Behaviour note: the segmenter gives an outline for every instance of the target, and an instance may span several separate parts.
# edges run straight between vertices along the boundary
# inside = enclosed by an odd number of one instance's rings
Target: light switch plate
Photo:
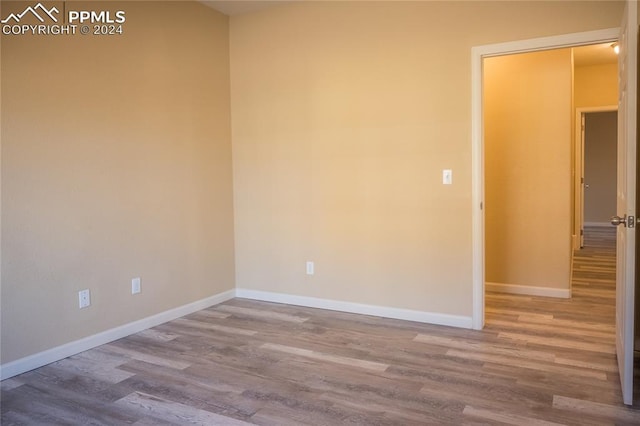
[[[452,170],[450,169],[444,169],[442,175],[442,183],[446,185],[451,185],[452,183]]]
[[[132,279],[132,294],[137,294],[141,292],[141,281],[139,277]]]

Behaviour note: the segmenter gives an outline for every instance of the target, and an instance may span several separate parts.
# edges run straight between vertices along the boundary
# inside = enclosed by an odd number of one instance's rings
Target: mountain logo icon
[[[23,12],[18,14],[12,13],[4,19],[0,21],[2,24],[6,24],[13,20],[15,23],[19,23],[20,21],[25,15],[30,14],[36,17],[40,22],[44,23],[46,21],[42,16],[46,16],[52,20],[52,21],[57,23],[58,21],[54,13],[58,15],[59,10],[55,7],[48,9],[40,3],[37,3],[34,7],[28,6]]]

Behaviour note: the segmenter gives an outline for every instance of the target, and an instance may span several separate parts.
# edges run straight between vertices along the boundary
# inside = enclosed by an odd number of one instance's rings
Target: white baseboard
[[[499,283],[485,282],[485,290],[491,291],[512,294],[561,298],[571,298],[571,293],[570,289],[563,289],[543,287],[518,285]]]
[[[613,228],[613,225],[609,222],[584,222],[584,227],[609,227]]]
[[[234,298],[235,290],[230,290],[164,312],[136,321],[78,340],[38,353],[4,364],[0,366],[0,379],[6,379],[79,353],[113,341],[198,311]]]
[[[426,323],[433,324],[450,326],[470,329],[472,326],[472,317],[461,316],[446,314],[379,306],[340,301],[279,293],[268,292],[246,289],[236,289],[236,297],[271,302],[344,312],[368,315]]]

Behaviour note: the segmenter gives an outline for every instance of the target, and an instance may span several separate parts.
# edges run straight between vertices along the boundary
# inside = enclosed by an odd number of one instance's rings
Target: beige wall
[[[369,2],[290,4],[231,19],[232,114],[236,253],[236,279],[237,287],[468,316],[472,315],[470,88],[471,46],[618,26],[623,5],[613,2]],[[441,185],[441,170],[453,169],[453,186]],[[306,260],[316,261],[316,275],[307,277],[303,266]],[[554,270],[565,268],[569,247],[567,226],[565,254]],[[561,179],[571,170],[567,153],[559,161],[567,164]],[[568,215],[569,193],[560,207]],[[568,133],[563,143],[569,149]]]
[[[234,288],[234,264],[228,49],[228,18],[198,3],[145,2],[109,3],[109,10],[126,10],[125,35],[106,37],[80,36],[1,37],[2,115],[2,364],[32,354]],[[92,307],[79,311],[77,291],[85,288],[91,289]],[[131,278],[142,277],[142,294],[131,296]],[[95,9],[106,5],[95,2],[84,4],[74,2],[73,7]],[[2,16],[13,6],[3,1]]]
[[[575,67],[574,74],[574,102],[576,108],[589,107],[614,106],[618,104],[618,87],[617,63],[586,66],[581,66]]]
[[[570,273],[571,212],[570,208],[571,186],[571,88],[572,66],[570,49],[555,50],[490,58],[484,59],[485,169],[485,201],[486,281],[495,283],[569,289]]]
[[[617,112],[586,113],[585,134],[585,155],[584,172],[585,184],[590,186],[585,189],[584,222],[608,223],[610,217],[616,213],[616,192],[617,140]]]

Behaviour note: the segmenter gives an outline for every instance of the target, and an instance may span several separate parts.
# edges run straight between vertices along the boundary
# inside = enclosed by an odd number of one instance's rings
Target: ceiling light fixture
[[[619,43],[613,43],[612,45],[611,43],[611,48],[613,48],[613,51],[614,49],[615,54],[619,54],[620,48],[618,44]]]

